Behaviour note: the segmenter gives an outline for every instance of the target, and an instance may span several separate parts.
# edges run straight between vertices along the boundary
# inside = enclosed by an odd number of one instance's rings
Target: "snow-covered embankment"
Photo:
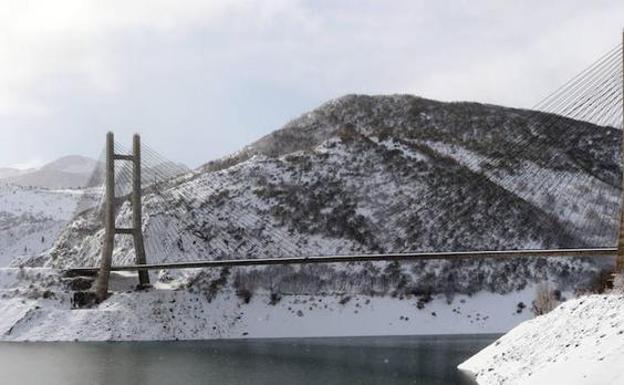
[[[624,295],[609,294],[585,296],[564,303],[548,314],[523,323],[473,357],[461,364],[459,368],[474,375],[479,385],[550,385],[555,384],[578,385],[597,385],[624,384]]]
[[[259,291],[249,298],[243,298],[227,286],[213,298],[207,298],[203,293],[172,285],[156,282],[155,288],[144,291],[133,291],[137,276],[113,274],[111,284],[112,296],[97,307],[84,309],[72,308],[72,293],[68,290],[58,272],[52,269],[7,269],[0,269],[0,315],[0,341],[94,341],[202,339],[342,336],[500,333],[533,316],[529,309],[517,310],[519,302],[529,303],[534,294],[532,287],[505,295],[483,292],[471,296],[457,295],[449,305],[444,295],[434,296],[427,304],[419,303],[417,297],[405,298],[342,293],[319,295],[284,295],[276,300],[267,292]]]

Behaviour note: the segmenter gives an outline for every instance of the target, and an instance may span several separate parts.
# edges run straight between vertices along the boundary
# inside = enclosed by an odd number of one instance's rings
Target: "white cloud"
[[[127,32],[138,29],[156,30],[173,34],[196,23],[205,23],[221,16],[228,10],[236,7],[231,3],[219,1],[185,1],[183,7],[180,2],[159,0],[122,1],[68,0],[52,1],[42,0],[34,1],[10,0],[0,4],[0,103],[0,115],[14,114],[27,115],[41,113],[47,110],[48,106],[40,105],[32,96],[45,78],[59,76],[76,76],[93,88],[94,93],[114,90],[118,85],[118,72],[110,66],[114,60],[111,56],[115,54],[113,43]]]
[[[457,55],[454,66],[431,71],[413,83],[411,89],[424,91],[432,97],[448,100],[473,100],[524,107],[531,107],[598,58],[621,41],[622,15],[624,11],[624,3],[615,1],[581,2],[555,2],[542,6],[538,1],[523,2],[524,7],[510,7],[480,20],[486,25],[478,36],[467,39],[466,44],[472,48],[470,52]],[[496,44],[491,44],[493,38]]]
[[[76,152],[95,156],[102,133],[111,128],[125,136],[135,129],[142,129],[154,146],[168,148],[170,156],[194,165],[232,151],[329,98],[348,93],[412,93],[432,98],[473,100],[529,107],[619,41],[624,2],[603,0],[589,1],[573,0],[508,2],[496,0],[456,1],[399,0],[395,1],[351,0],[302,0],[176,1],[154,0],[12,1],[0,0],[0,133],[0,165],[30,159],[46,158]],[[188,145],[183,152],[170,144]],[[7,143],[20,143],[27,153]]]

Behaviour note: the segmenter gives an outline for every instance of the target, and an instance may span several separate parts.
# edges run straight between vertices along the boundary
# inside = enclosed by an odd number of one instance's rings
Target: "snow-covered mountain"
[[[6,266],[12,261],[34,258],[49,250],[61,232],[74,216],[78,203],[85,199],[85,185],[92,175],[97,164],[94,160],[80,156],[64,156],[39,168],[27,169],[0,168],[0,267]]]
[[[86,186],[97,165],[96,160],[82,156],[72,155],[62,157],[43,166],[38,168],[23,170],[8,168],[0,169],[0,181],[16,185],[32,187],[40,187],[53,189],[72,188],[78,188]]]
[[[575,122],[575,135],[563,135],[559,126],[543,127],[535,124],[534,112],[472,103],[443,103],[405,95],[385,96],[363,96],[351,95],[324,104],[232,156],[208,164],[145,196],[145,229],[150,261],[339,254],[403,251],[540,248],[563,248],[614,244],[619,193],[619,130]],[[358,290],[386,293],[400,288],[400,293],[447,292],[471,293],[483,289],[507,292],[522,288],[529,282],[549,277],[560,281],[562,287],[589,285],[600,263],[552,259],[496,261],[442,261],[396,264],[383,268],[373,265],[268,268],[266,273],[238,271],[234,280],[237,284],[288,292],[312,289],[330,291],[347,284]],[[102,236],[99,213],[92,212],[78,220],[62,234],[45,266],[96,265]],[[116,263],[127,263],[134,260],[131,239],[120,239],[115,250]],[[129,223],[131,215],[128,202],[121,207],[118,222]],[[596,194],[580,194],[589,189],[598,189]],[[518,143],[529,143],[521,152]]]
[[[528,111],[473,103],[444,103],[406,95],[378,96],[349,95],[326,103],[231,156],[210,163],[156,187],[146,186],[144,201],[144,229],[149,262],[203,259],[242,258],[437,250],[469,250],[609,246],[615,243],[619,197],[619,130]],[[159,312],[142,321],[161,331],[155,339],[199,335],[186,327],[199,327],[188,319],[201,319],[202,328],[212,322],[204,312],[213,314],[212,301],[240,301],[215,329],[202,332],[207,337],[236,336],[243,318],[250,329],[260,313],[255,310],[243,317],[245,303],[263,302],[268,330],[276,329],[265,306],[280,305],[290,318],[300,312],[324,312],[330,302],[345,306],[353,296],[363,299],[352,312],[383,305],[363,297],[403,301],[411,315],[401,317],[424,321],[445,313],[440,306],[471,324],[478,319],[488,325],[483,331],[503,331],[483,303],[473,313],[465,314],[465,307],[474,308],[477,298],[494,298],[501,313],[526,315],[535,283],[548,280],[560,300],[579,291],[599,291],[609,259],[520,259],[373,263],[208,270],[162,271],[151,277],[159,289],[143,300],[160,302],[158,290],[178,289],[169,311],[185,320],[172,332]],[[49,254],[37,258],[21,259],[13,265],[50,268],[97,265],[103,233],[99,210],[83,211],[61,234]],[[115,264],[133,263],[134,256],[131,237],[116,237]],[[140,306],[124,295],[111,297],[104,306],[135,312]],[[130,202],[120,202],[118,227],[131,222]],[[108,338],[132,339],[134,331],[112,331]],[[372,333],[396,321],[388,320],[363,332]],[[320,295],[323,306],[308,303]],[[456,329],[431,332],[462,332]],[[291,303],[304,304],[300,310]]]

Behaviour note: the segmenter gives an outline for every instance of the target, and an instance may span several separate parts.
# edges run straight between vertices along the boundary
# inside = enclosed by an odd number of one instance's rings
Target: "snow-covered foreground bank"
[[[458,367],[474,375],[480,385],[500,384],[519,385],[548,385],[555,384],[578,385],[594,385],[624,384],[624,295],[589,295],[566,302],[548,314],[523,323],[482,351]]]
[[[175,290],[162,285],[148,291],[136,292],[129,290],[137,279],[113,274],[112,290],[116,293],[95,309],[72,309],[71,293],[66,290],[53,269],[0,269],[0,288],[3,294],[0,300],[0,339],[7,341],[48,341],[147,340],[341,336],[488,333],[504,332],[533,315],[527,308],[518,313],[518,303],[530,304],[534,296],[533,287],[506,296],[484,292],[471,296],[457,295],[450,305],[444,296],[435,297],[419,309],[416,298],[371,297],[362,295],[284,296],[273,305],[269,293],[254,293],[248,304],[233,291],[227,288],[210,301],[203,294],[190,292],[185,289]]]

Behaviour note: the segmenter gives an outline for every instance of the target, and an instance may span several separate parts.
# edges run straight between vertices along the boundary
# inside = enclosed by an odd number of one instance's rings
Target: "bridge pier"
[[[108,295],[108,291],[110,271],[112,263],[112,254],[114,245],[115,227],[114,202],[115,189],[114,154],[114,136],[112,132],[108,132],[106,140],[106,154],[105,177],[105,197],[103,218],[104,220],[104,239],[103,243],[100,267],[96,283],[96,297],[100,302],[106,299]]]
[[[142,265],[146,264],[146,259],[142,227],[142,205],[141,198],[142,194],[141,187],[141,147],[140,136],[135,134],[133,138],[133,184],[132,199],[133,221],[133,234],[134,240],[136,261],[137,265]],[[142,289],[150,285],[148,271],[143,269],[138,271],[139,285]]]
[[[136,261],[136,265],[146,265],[146,258],[142,228],[141,175],[141,147],[140,136],[135,134],[133,138],[133,155],[120,155],[114,153],[114,134],[109,132],[106,139],[105,192],[105,197],[103,218],[104,222],[104,237],[100,267],[97,277],[95,291],[96,297],[99,302],[103,301],[107,298],[114,245],[115,234],[127,234],[133,236]],[[133,172],[131,201],[133,214],[133,227],[129,229],[115,227],[115,160],[133,162]],[[148,287],[150,283],[147,269],[138,269],[139,288]]]

